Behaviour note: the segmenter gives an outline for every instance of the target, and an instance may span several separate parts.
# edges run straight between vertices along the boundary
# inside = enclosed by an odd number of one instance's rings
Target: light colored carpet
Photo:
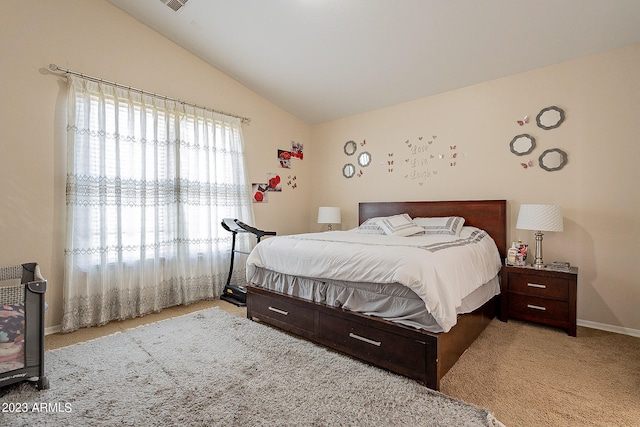
[[[489,409],[497,418],[508,426],[640,426],[640,338],[578,327],[578,338],[570,337],[560,329],[511,320],[507,324],[495,319],[444,378],[442,382],[442,392],[450,396]],[[168,308],[159,313],[120,322],[112,322],[105,326],[83,329],[67,334],[48,335],[45,342],[47,350],[58,348],[141,325],[211,307],[217,307],[241,317],[246,317],[246,310],[218,300]]]
[[[507,426],[640,426],[640,338],[582,327],[578,328],[577,337],[570,337],[563,330],[512,320],[505,323],[494,319],[485,330],[442,380],[441,391],[450,396],[487,408]]]
[[[162,321],[93,340],[47,352],[47,371],[51,386],[50,390],[36,391],[29,383],[12,387],[1,401],[26,403],[27,413],[0,413],[0,425],[131,426],[169,426],[178,425],[201,426],[303,425],[326,426],[336,425],[471,426],[501,425],[485,410],[432,391],[410,380],[389,373],[252,321],[213,308]],[[48,403],[53,412],[33,412],[34,404]]]
[[[45,336],[45,349],[48,350],[56,349],[92,339],[94,339],[136,327],[175,317],[213,307],[218,307],[232,314],[242,317],[246,317],[246,307],[239,307],[219,299],[214,300],[202,300],[189,305],[179,305],[165,308],[158,312],[145,315],[145,316],[110,322],[105,325],[79,329],[70,333],[56,333]]]

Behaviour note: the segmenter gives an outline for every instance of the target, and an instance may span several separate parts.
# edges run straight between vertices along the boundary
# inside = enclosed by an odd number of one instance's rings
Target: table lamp
[[[561,207],[556,205],[528,204],[521,204],[516,227],[517,229],[532,230],[536,231],[535,236],[536,243],[535,250],[535,258],[533,264],[534,268],[544,268],[542,252],[543,231],[548,231],[559,232],[563,231],[563,219]]]
[[[320,224],[328,224],[328,230],[332,232],[332,224],[341,224],[341,213],[339,207],[319,207],[318,213],[318,217],[317,222]]]

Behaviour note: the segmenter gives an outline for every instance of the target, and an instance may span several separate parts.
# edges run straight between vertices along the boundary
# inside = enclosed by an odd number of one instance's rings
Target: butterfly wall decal
[[[522,125],[529,123],[529,119],[528,115],[525,115],[522,120],[517,120],[517,122],[520,126],[524,126]]]
[[[287,185],[294,189],[298,186],[297,185],[295,182],[297,178],[296,174],[295,176],[294,174],[293,177],[290,175],[288,175],[288,178]]]
[[[525,163],[521,163],[521,166],[525,169],[530,168],[534,166],[533,160],[529,160],[529,162]]]

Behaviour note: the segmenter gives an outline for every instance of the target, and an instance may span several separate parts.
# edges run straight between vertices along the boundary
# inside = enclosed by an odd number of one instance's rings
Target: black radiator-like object
[[[26,263],[21,265],[0,268],[0,387],[23,381],[32,381],[38,389],[46,389],[50,386],[44,369],[44,332],[45,296],[47,281],[41,276],[37,263]]]

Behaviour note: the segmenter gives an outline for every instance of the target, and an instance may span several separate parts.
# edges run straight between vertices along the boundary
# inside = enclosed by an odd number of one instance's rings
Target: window
[[[231,237],[219,226],[223,217],[232,217],[253,223],[253,215],[245,164],[240,119],[102,83],[69,77],[68,117],[67,234],[63,331],[115,319],[140,315],[164,307],[219,295],[226,279]]]

